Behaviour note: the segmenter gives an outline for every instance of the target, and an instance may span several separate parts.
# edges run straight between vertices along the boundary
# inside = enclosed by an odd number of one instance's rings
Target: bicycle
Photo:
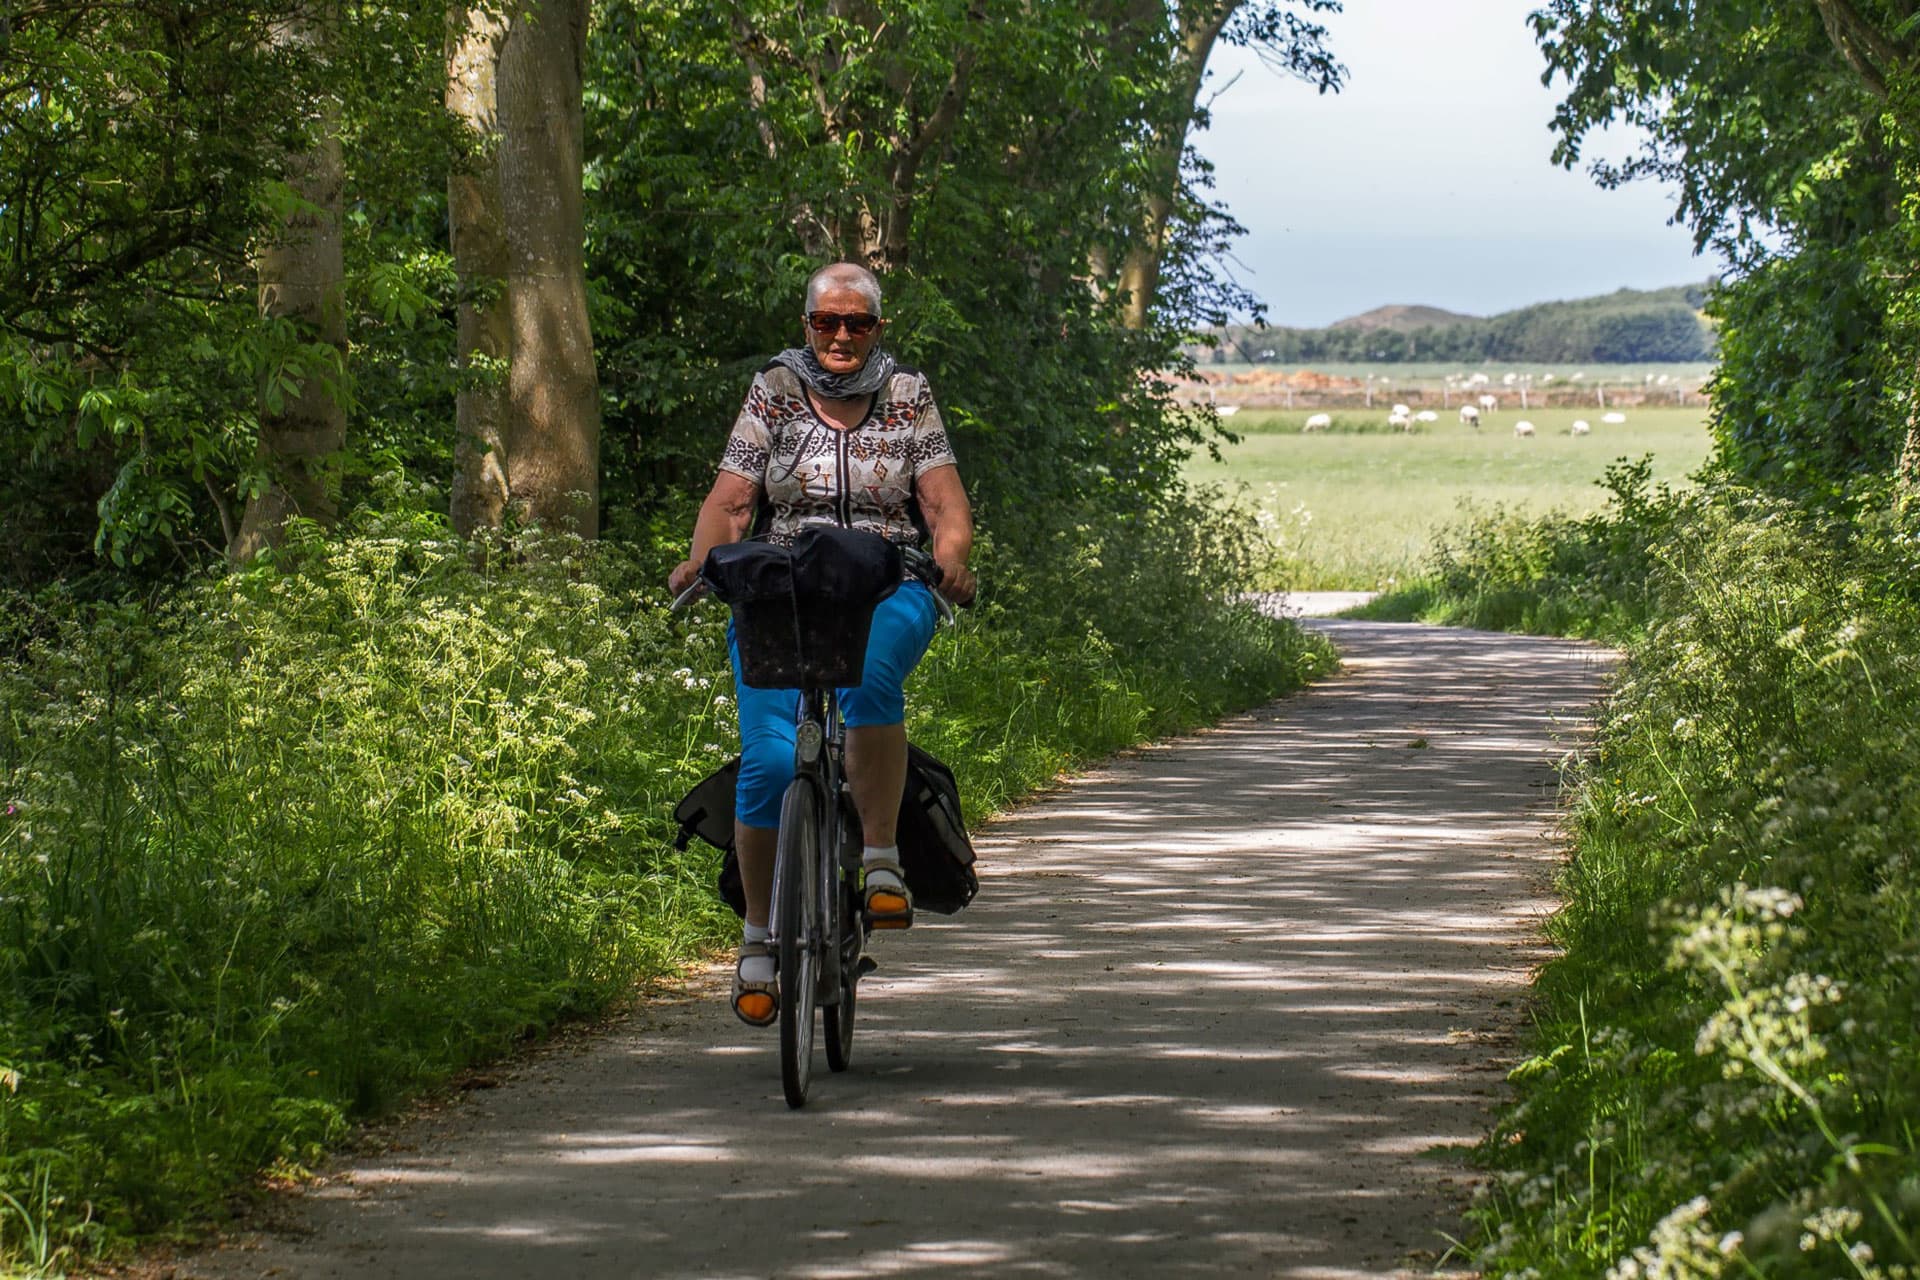
[[[776,957],[777,1003],[783,1093],[790,1109],[805,1105],[811,1081],[816,1010],[824,1027],[827,1063],[833,1072],[844,1072],[851,1064],[859,979],[878,966],[864,950],[873,926],[863,908],[861,894],[862,844],[859,821],[845,772],[845,725],[840,713],[836,678],[802,661],[794,777],[782,797],[776,846],[770,941]],[[952,607],[937,590],[941,572],[931,557],[915,548],[900,548],[900,578],[911,575],[926,583],[944,620],[952,622]],[[733,604],[710,576],[711,556],[699,579],[672,604],[677,611],[704,589]]]

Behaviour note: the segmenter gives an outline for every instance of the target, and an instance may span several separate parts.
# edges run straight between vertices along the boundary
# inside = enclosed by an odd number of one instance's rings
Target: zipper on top
[[[838,521],[842,528],[851,528],[850,475],[847,432],[837,431],[836,450],[838,489]]]

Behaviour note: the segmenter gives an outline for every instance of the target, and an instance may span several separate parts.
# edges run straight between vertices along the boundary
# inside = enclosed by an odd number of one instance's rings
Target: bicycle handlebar
[[[906,575],[918,579],[926,585],[934,599],[941,618],[951,626],[956,622],[955,605],[938,589],[945,573],[932,555],[917,547],[901,547],[901,553]]]
[[[915,578],[927,586],[942,620],[952,626],[958,621],[955,605],[939,589],[939,584],[944,576],[943,570],[930,554],[916,547],[902,547],[904,576]],[[670,612],[680,612],[709,590],[703,577],[697,577],[691,585],[674,598],[669,607]]]

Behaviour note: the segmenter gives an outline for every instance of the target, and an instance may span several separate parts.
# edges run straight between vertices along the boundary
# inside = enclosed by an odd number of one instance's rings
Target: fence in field
[[[1456,410],[1463,404],[1480,404],[1483,396],[1494,396],[1498,408],[1529,410],[1556,407],[1626,408],[1647,406],[1704,407],[1709,403],[1703,379],[1654,375],[1616,380],[1588,375],[1578,379],[1517,378],[1514,382],[1429,379],[1354,378],[1308,371],[1255,370],[1236,373],[1201,371],[1192,379],[1173,379],[1176,399],[1255,408],[1304,409],[1335,408],[1384,408],[1403,403],[1414,409]]]

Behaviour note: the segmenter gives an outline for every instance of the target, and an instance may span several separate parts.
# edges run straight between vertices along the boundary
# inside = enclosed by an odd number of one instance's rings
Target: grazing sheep
[[[1397,416],[1408,417],[1412,415],[1412,411],[1408,405],[1401,403],[1396,403],[1391,410],[1391,416]]]
[[[1403,432],[1412,430],[1413,420],[1410,415],[1399,413],[1389,415],[1388,422],[1389,427],[1395,428]]]
[[[1483,412],[1490,413],[1494,412],[1498,406],[1497,396],[1490,394],[1484,394],[1479,397],[1479,404]]]
[[[1430,410],[1423,410],[1414,415],[1415,421],[1422,423],[1434,423],[1438,421],[1440,416],[1438,412]]]
[[[1615,412],[1609,412],[1602,415],[1601,421],[1605,424],[1612,425],[1618,425],[1623,424],[1627,421],[1626,417],[1623,413]]]
[[[1462,424],[1471,426],[1477,429],[1480,425],[1481,411],[1473,405],[1463,404],[1459,411],[1459,420]]]
[[[1536,432],[1535,425],[1526,419],[1515,422],[1514,433],[1517,438],[1532,438]]]
[[[1302,427],[1302,432],[1311,432],[1331,429],[1332,422],[1331,415],[1323,412],[1311,415],[1305,421]]]
[[[1570,433],[1574,436],[1582,436],[1590,433],[1591,427],[1587,421],[1583,420],[1576,420],[1571,424]]]
[[[1222,417],[1228,417],[1232,416],[1238,412],[1241,406],[1237,405],[1216,405],[1215,408],[1218,415]]]

